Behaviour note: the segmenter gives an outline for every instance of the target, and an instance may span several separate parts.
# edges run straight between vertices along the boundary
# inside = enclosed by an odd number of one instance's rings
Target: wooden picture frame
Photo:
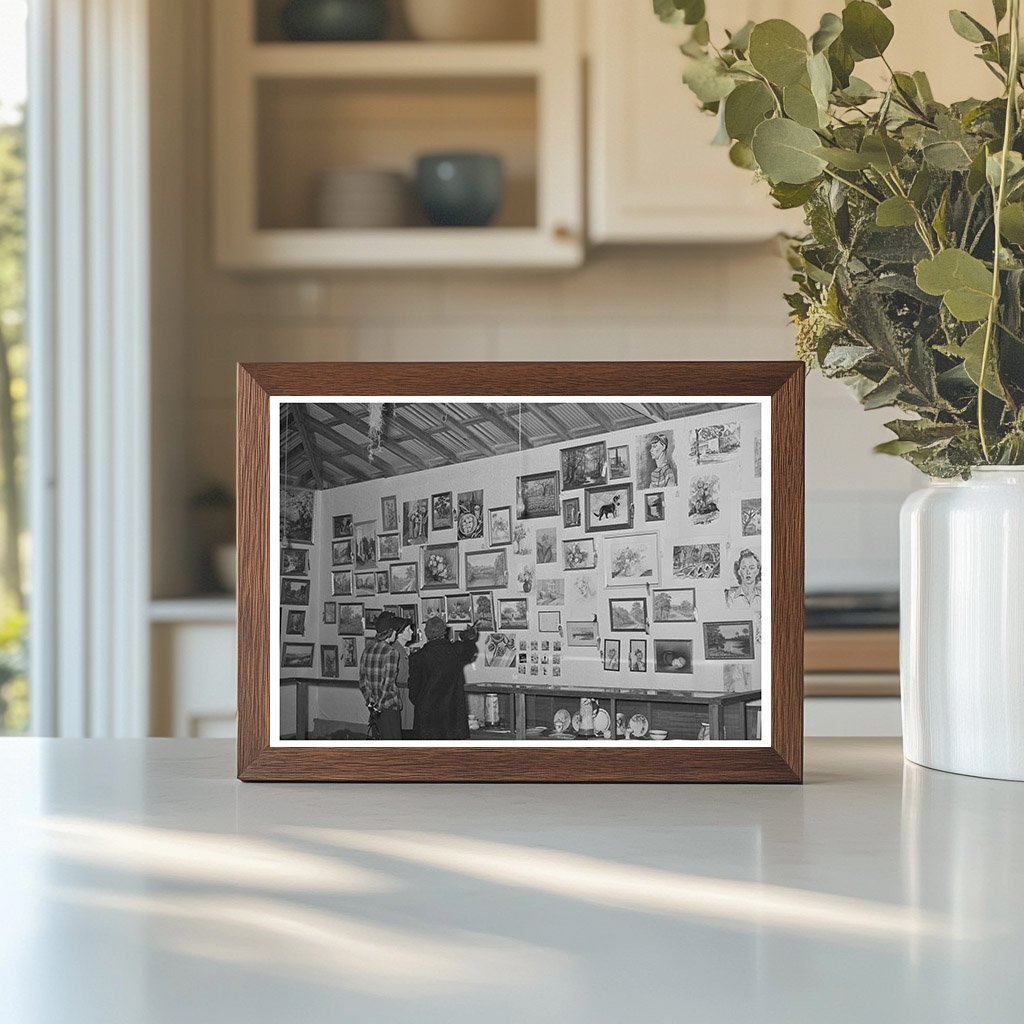
[[[239,561],[237,777],[245,781],[382,781],[797,782],[802,780],[803,514],[803,434],[804,366],[795,362],[502,363],[399,363],[251,364],[238,367],[238,445],[237,476]],[[449,402],[453,380],[466,395],[506,397],[510,380],[516,381],[517,400],[542,402],[547,396],[574,396],[613,403],[649,396],[649,402],[680,401],[760,404],[766,424],[760,462],[765,476],[762,547],[768,590],[763,608],[769,687],[761,714],[771,725],[766,739],[755,744],[609,742],[512,744],[470,743],[459,745],[360,743],[349,746],[272,738],[271,671],[280,659],[271,644],[279,595],[270,591],[277,574],[279,524],[270,518],[279,510],[278,450],[270,445],[279,425],[270,421],[282,401],[307,400],[305,396],[364,396],[364,402],[391,402],[404,396],[443,396]],[[554,516],[563,512],[559,494],[553,490],[543,512]],[[339,627],[345,602],[338,602]],[[308,645],[310,663],[317,645]],[[682,464],[682,442],[676,456]]]

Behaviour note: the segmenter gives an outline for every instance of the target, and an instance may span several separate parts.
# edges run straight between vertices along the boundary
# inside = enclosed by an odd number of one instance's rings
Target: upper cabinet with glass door
[[[218,265],[228,268],[574,266],[583,260],[582,159],[582,97],[578,5],[567,0],[339,0],[219,0],[211,6],[213,26],[214,247]]]
[[[729,162],[726,148],[710,145],[716,130],[715,120],[700,112],[690,91],[680,82],[684,63],[678,47],[688,36],[689,28],[660,24],[649,0],[586,0],[589,37],[589,231],[592,242],[704,242],[756,240],[803,229],[800,211],[776,211],[767,193],[767,186]],[[947,6],[963,8],[988,24],[992,19],[990,0],[938,5],[930,0],[897,0],[885,11],[897,29],[887,57],[896,69],[926,70],[937,98],[944,100],[997,94],[998,84],[973,56],[972,47],[956,36],[948,21]],[[846,0],[706,0],[706,7],[713,38],[722,38],[724,29],[736,30],[748,20],[785,18],[809,35],[818,27],[820,16],[828,10],[841,14]],[[888,73],[879,61],[858,64],[857,75],[873,81]]]

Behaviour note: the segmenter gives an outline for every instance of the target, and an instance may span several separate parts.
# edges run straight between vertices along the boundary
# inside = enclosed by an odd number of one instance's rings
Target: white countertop
[[[235,781],[231,741],[128,741],[0,740],[1,1018],[11,1024],[139,1024],[288,1021],[557,1022],[667,1020],[742,1022],[1006,1022],[1020,1020],[1024,929],[1024,785],[945,775],[902,763],[898,740],[809,740],[804,787],[707,786],[243,785]]]

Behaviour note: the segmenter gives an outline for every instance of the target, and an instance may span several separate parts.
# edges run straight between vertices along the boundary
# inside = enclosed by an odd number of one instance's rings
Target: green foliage
[[[797,350],[808,366],[848,384],[866,408],[893,407],[910,416],[888,424],[895,438],[877,450],[904,458],[934,477],[966,476],[978,463],[1024,464],[1024,141],[1018,99],[1020,60],[1015,44],[1022,0],[994,0],[992,25],[956,10],[949,13],[950,24],[1002,83],[1002,95],[945,105],[937,102],[924,73],[893,70],[885,56],[894,34],[886,0],[852,0],[838,13],[824,13],[810,35],[781,18],[746,25],[714,44],[703,0],[654,0],[655,11],[665,21],[693,26],[682,49],[687,65],[683,77],[708,113],[719,117],[719,141],[730,142],[729,160],[768,181],[779,208],[803,207],[808,231],[786,243],[796,289],[787,298],[797,330]],[[881,61],[889,75],[889,86],[879,92],[854,73],[863,61]]]

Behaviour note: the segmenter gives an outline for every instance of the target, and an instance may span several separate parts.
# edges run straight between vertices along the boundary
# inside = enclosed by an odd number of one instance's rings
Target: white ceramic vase
[[[908,759],[923,766],[963,774],[1024,781],[1024,467],[982,467],[974,470],[971,480],[937,481],[908,497],[901,512],[901,609],[900,654],[904,753]]]

